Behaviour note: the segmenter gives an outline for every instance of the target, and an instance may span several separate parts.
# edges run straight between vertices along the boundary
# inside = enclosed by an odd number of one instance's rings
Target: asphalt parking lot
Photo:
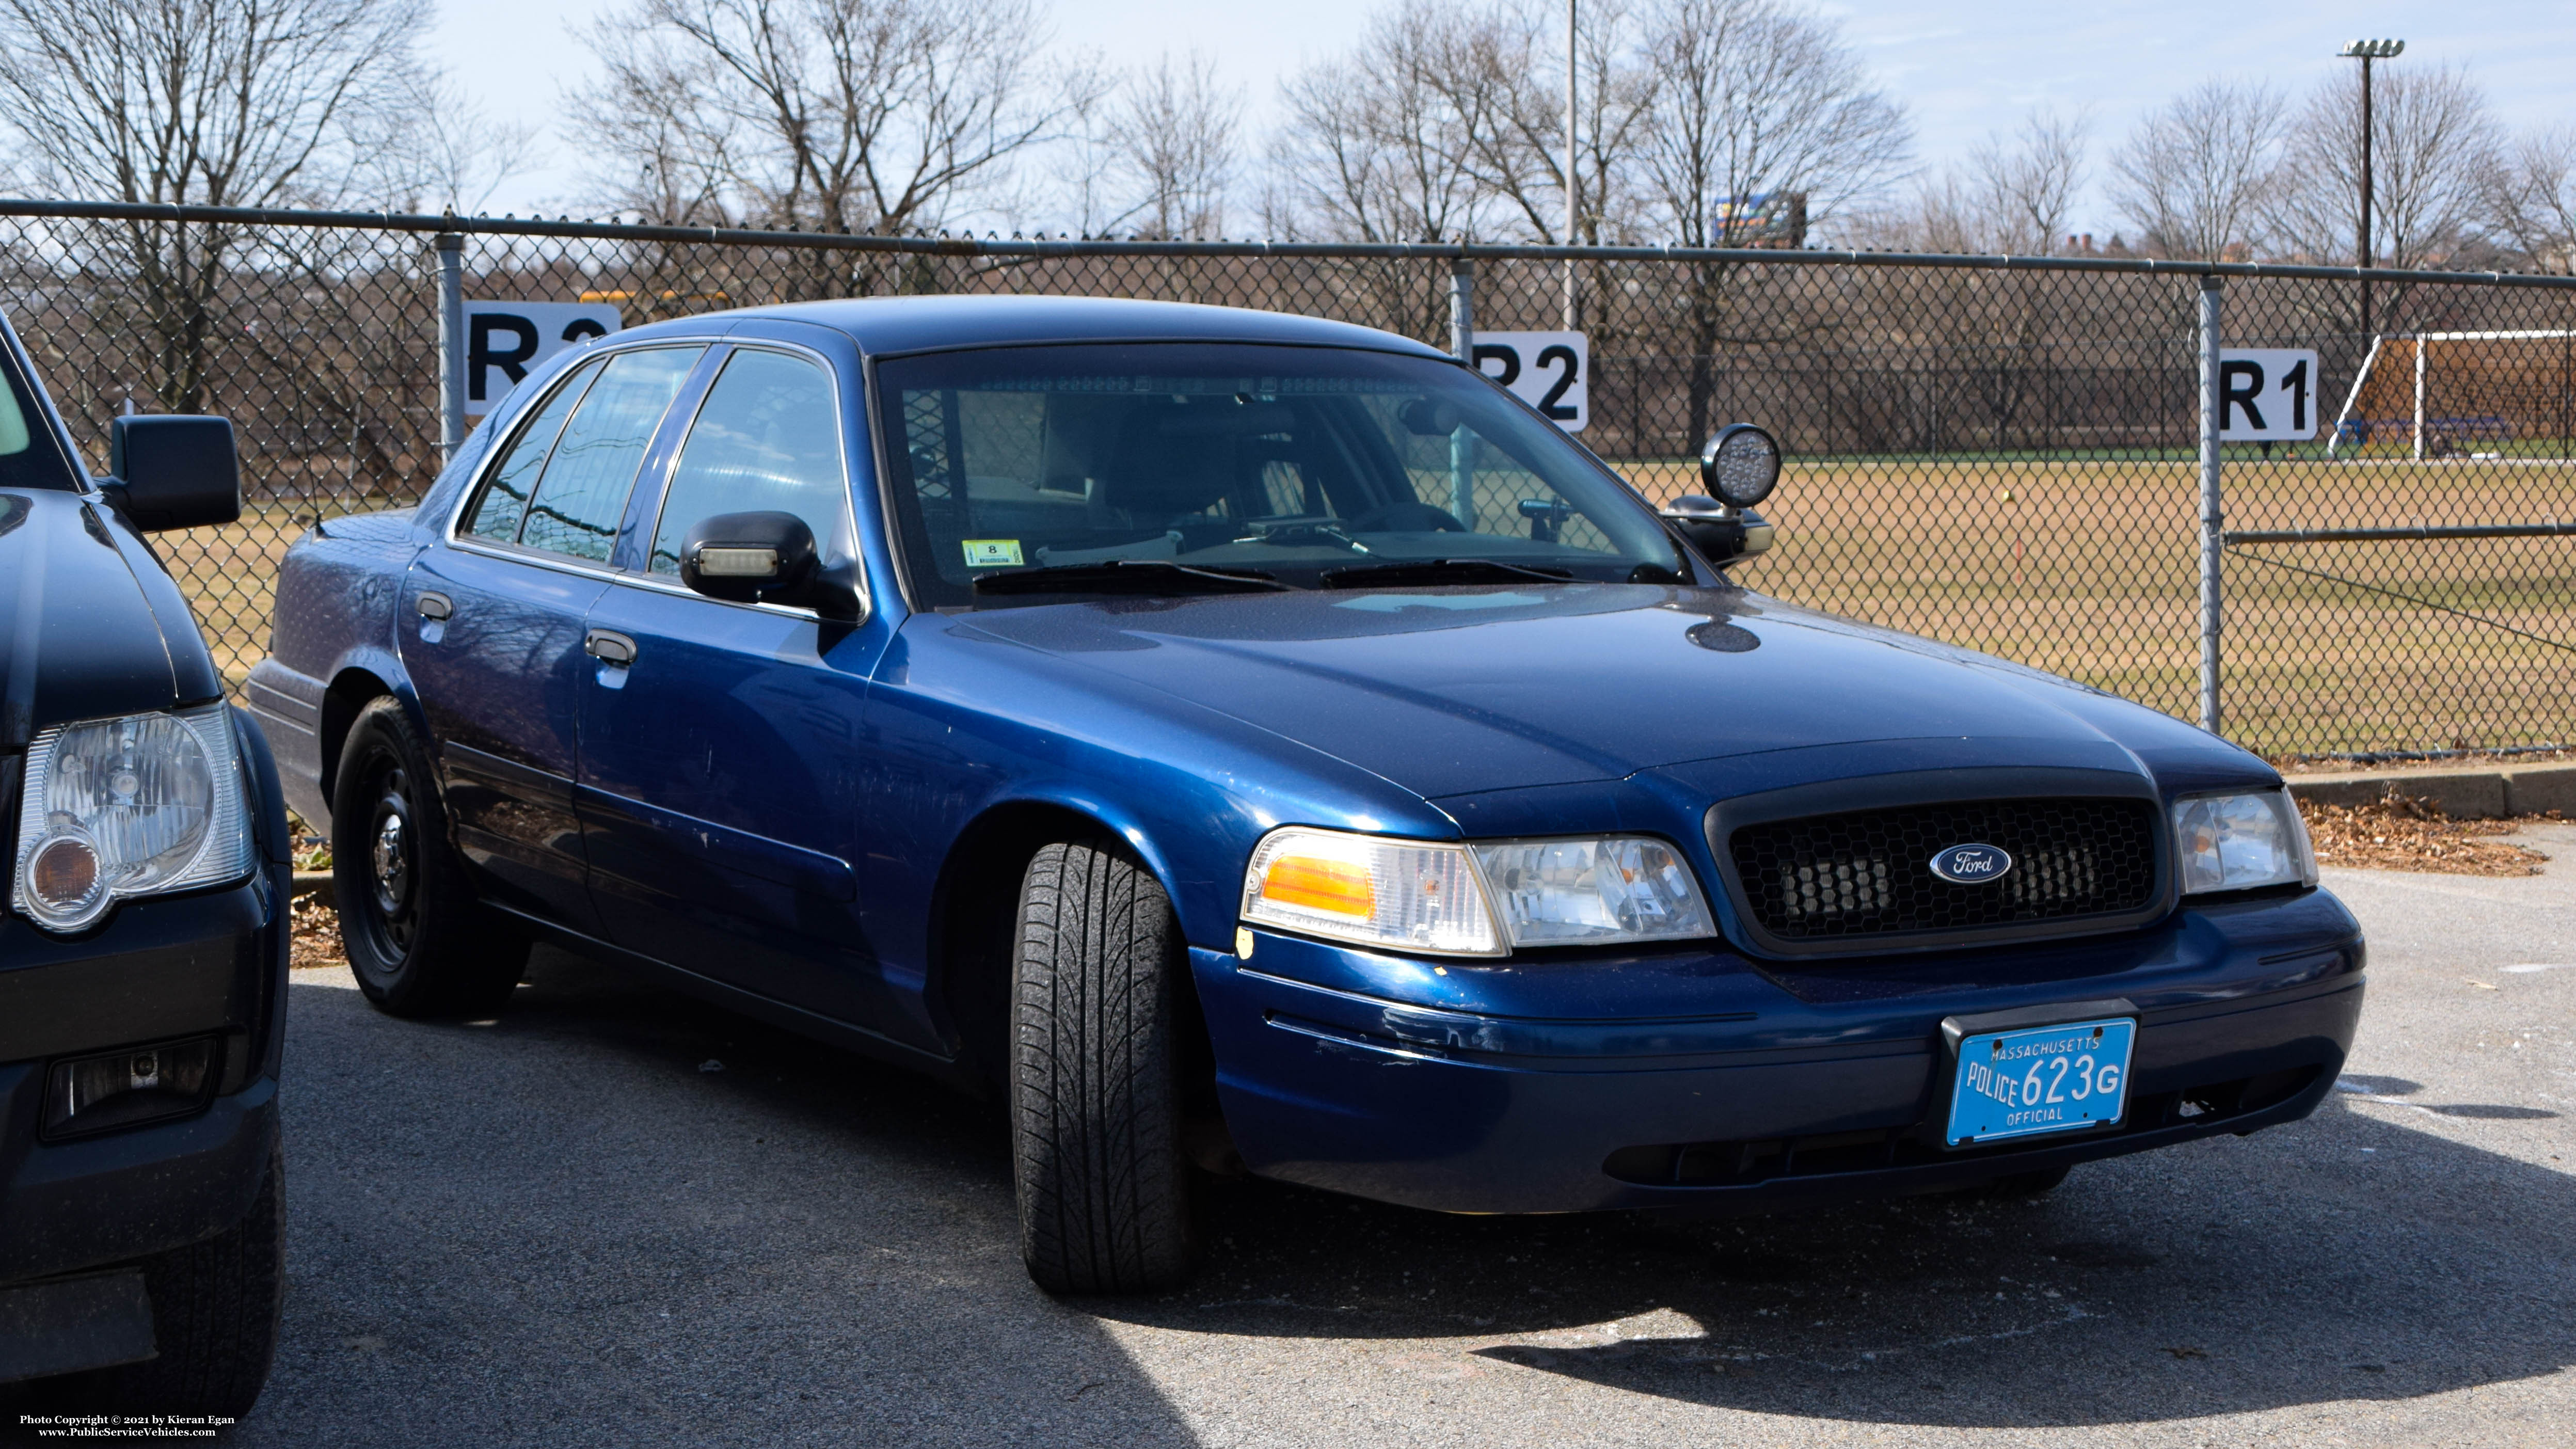
[[[377,1016],[336,969],[296,973],[288,1079],[290,1285],[284,1344],[267,1397],[232,1438],[243,1445],[1325,1444],[2565,1444],[2576,1431],[2576,1030],[2576,826],[2534,837],[2564,862],[2528,880],[2330,872],[2373,936],[2372,994],[2347,1088],[2306,1124],[2088,1167],[2039,1203],[1914,1199],[1796,1217],[1676,1226],[1614,1218],[1449,1219],[1256,1182],[1222,1189],[1208,1270],[1193,1291],[1149,1301],[1054,1303],[1030,1286],[1017,1262],[999,1117],[930,1085],[626,981],[568,956],[542,952],[513,1010],[496,1024],[423,1026]]]

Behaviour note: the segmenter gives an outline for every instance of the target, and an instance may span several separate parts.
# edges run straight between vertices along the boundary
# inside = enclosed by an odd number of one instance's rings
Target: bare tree
[[[1851,205],[1875,199],[1909,162],[1913,129],[1901,105],[1870,85],[1858,56],[1827,23],[1768,0],[1667,0],[1645,19],[1644,63],[1658,79],[1642,154],[1643,183],[1672,239],[1689,247],[1746,245],[1765,219],[1752,199],[1775,194],[1803,193],[1809,225],[1825,224]]]
[[[1862,62],[1829,23],[1770,0],[1664,0],[1643,18],[1642,67],[1657,78],[1641,151],[1640,183],[1651,199],[1653,215],[1673,241],[1692,247],[1733,247],[1761,242],[1783,206],[1799,207],[1810,224],[1874,197],[1908,164],[1912,128],[1901,106],[1870,85]],[[1714,397],[1718,347],[1729,326],[1735,270],[1722,263],[1695,263],[1683,275],[1681,303],[1686,322],[1688,438],[1706,433]]]
[[[831,231],[917,234],[961,221],[1007,177],[1012,161],[1041,141],[1084,99],[1066,84],[1088,70],[1049,70],[1043,59],[1048,38],[1029,0],[635,0],[587,30],[604,74],[572,97],[574,129],[583,142],[604,154],[637,156],[644,172],[607,181],[601,201],[642,210]]]
[[[2487,198],[2498,141],[2482,92],[2464,73],[2450,66],[2417,66],[2382,67],[2373,88],[2374,264],[2398,268],[2437,265],[2465,241]],[[2290,125],[2284,163],[2271,185],[2267,217],[2273,249],[2306,261],[2351,263],[2357,246],[2360,156],[2360,78],[2355,67],[2317,88]]]
[[[1635,208],[1636,156],[1645,131],[1655,80],[1638,55],[1633,12],[1626,0],[1593,0],[1579,8],[1572,60],[1578,80],[1574,172],[1567,176],[1565,118],[1567,39],[1559,0],[1488,0],[1449,5],[1439,26],[1425,30],[1438,59],[1429,73],[1458,115],[1486,118],[1464,134],[1467,163],[1479,189],[1497,204],[1486,219],[1497,233],[1540,242],[1588,244],[1630,239]],[[1576,191],[1571,232],[1567,231],[1567,188]]]
[[[1978,207],[1988,248],[2014,255],[2047,255],[2063,247],[2074,200],[2085,180],[2090,121],[2084,112],[2064,117],[2045,107],[2029,112],[2010,139],[1993,133],[1972,152],[1968,169],[1969,189]]]
[[[2067,118],[2041,107],[2030,112],[2010,136],[1991,132],[1964,160],[1918,176],[1907,194],[1888,205],[1865,211],[1854,218],[1847,231],[1858,244],[1873,248],[1954,253],[2050,254],[2063,248],[2072,205],[2085,180],[2088,119],[2082,112]]]
[[[0,122],[17,138],[25,182],[57,193],[137,201],[249,206],[345,200],[363,168],[352,141],[366,112],[406,98],[420,73],[410,39],[428,19],[424,0],[284,0],[256,5],[230,0],[0,0]]]
[[[2523,132],[2499,153],[2484,181],[2484,222],[2497,241],[2521,255],[2533,269],[2564,275],[2576,271],[2576,127],[2559,126]]]
[[[2273,167],[2288,107],[2284,96],[2261,83],[2242,85],[2211,78],[2144,118],[2112,156],[2112,200],[2140,231],[2142,249],[2150,256],[2180,259],[2240,259],[2249,254],[2259,228],[2259,204]]]
[[[1348,55],[1310,66],[1282,86],[1286,118],[1272,144],[1272,167],[1283,183],[1272,199],[1270,220],[1286,234],[1310,233],[1365,242],[1456,239],[1475,235],[1487,195],[1472,158],[1470,137],[1493,130],[1493,95],[1457,86],[1446,72],[1455,11],[1426,0],[1403,0],[1373,16],[1359,44]]]
[[[243,206],[347,202],[386,178],[377,153],[364,144],[422,83],[410,41],[427,16],[420,0],[0,0],[0,126],[14,143],[16,183],[39,192],[140,202]],[[224,226],[139,221],[120,224],[115,236],[130,280],[102,296],[100,325],[142,334],[151,391],[166,409],[202,412],[210,403],[210,343],[237,233]]]
[[[453,79],[417,68],[396,87],[388,87],[389,104],[372,104],[359,111],[355,126],[360,183],[356,191],[399,211],[465,214],[478,213],[505,182],[542,159],[533,129],[522,124],[496,122],[486,117]]]
[[[1240,98],[1223,92],[1213,61],[1193,51],[1177,68],[1167,53],[1153,69],[1128,76],[1114,129],[1121,161],[1132,185],[1133,203],[1113,225],[1132,217],[1140,234],[1159,239],[1181,239],[1222,235],[1241,110]]]

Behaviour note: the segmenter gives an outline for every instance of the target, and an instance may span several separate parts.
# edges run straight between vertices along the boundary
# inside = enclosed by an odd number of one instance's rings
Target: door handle
[[[631,666],[638,651],[631,637],[612,631],[594,628],[587,631],[584,642],[584,651],[604,664],[622,667]]]
[[[443,593],[428,591],[420,594],[416,601],[417,612],[424,620],[443,621],[452,617],[453,607],[451,599]]]

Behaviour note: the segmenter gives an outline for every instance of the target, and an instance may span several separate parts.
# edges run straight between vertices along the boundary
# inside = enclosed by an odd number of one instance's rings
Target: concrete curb
[[[2354,806],[2376,802],[2392,789],[2401,794],[2429,800],[2453,819],[2484,819],[2537,814],[2554,810],[2576,818],[2576,764],[2556,764],[2469,768],[2430,766],[2365,772],[2286,774],[2285,779],[2296,797],[2308,803]]]

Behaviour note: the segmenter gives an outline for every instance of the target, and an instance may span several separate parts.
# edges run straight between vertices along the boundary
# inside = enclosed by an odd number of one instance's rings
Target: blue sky
[[[2511,125],[2576,122],[2568,76],[2576,67],[2576,4],[2542,0],[2446,0],[2436,5],[2350,0],[2329,4],[2282,0],[2168,0],[2110,4],[2073,0],[1990,0],[1980,4],[1829,0],[1816,8],[1840,22],[1887,89],[1906,103],[1918,124],[1920,157],[1931,164],[1963,153],[1992,128],[2008,127],[2033,104],[2092,108],[2097,155],[2145,112],[2175,92],[2211,74],[2263,79],[2299,91],[2342,64],[2332,53],[2345,38],[2394,35],[2410,42],[2401,64],[2450,61],[2466,66],[2487,89],[2499,118]],[[1379,0],[1297,0],[1290,4],[1207,3],[1203,0],[1040,0],[1052,13],[1058,44],[1102,51],[1113,63],[1150,64],[1161,52],[1199,49],[1243,92],[1254,129],[1267,121],[1279,81],[1306,60],[1333,53],[1358,29]],[[614,5],[614,0],[441,0],[438,25],[426,48],[494,113],[535,125],[555,164],[527,173],[494,197],[494,212],[568,208],[574,179],[564,148],[547,133],[562,85],[584,73],[584,53],[567,30]],[[2077,216],[2080,227],[2107,235],[2119,225],[2097,187]]]

